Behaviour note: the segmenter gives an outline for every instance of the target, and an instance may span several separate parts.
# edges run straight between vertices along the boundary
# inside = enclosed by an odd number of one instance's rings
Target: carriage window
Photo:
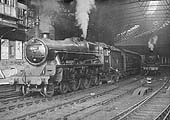
[[[11,45],[9,47],[9,55],[10,57],[14,57],[15,56],[14,47],[15,46]]]
[[[1,39],[1,59],[9,59],[9,40],[7,39]]]
[[[23,57],[23,46],[22,41],[15,41],[15,46],[16,46],[15,50],[15,54],[16,56],[15,55],[16,59],[22,59]]]

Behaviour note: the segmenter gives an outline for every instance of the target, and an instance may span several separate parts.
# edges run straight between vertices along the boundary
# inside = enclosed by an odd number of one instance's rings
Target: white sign
[[[1,59],[8,59],[9,57],[9,40],[7,39],[1,39]]]
[[[16,53],[16,59],[22,59],[23,57],[23,51],[22,53],[23,50],[22,45],[22,41],[16,41],[16,51],[15,49]]]

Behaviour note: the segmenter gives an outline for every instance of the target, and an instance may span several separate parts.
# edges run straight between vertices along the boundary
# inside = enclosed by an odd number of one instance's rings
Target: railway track
[[[52,101],[59,99],[66,98],[64,99],[69,99],[72,95],[77,94],[82,94],[80,93],[84,92],[88,93],[90,91],[104,89],[106,87],[110,87],[108,86],[114,87],[114,85],[108,84],[102,84],[104,85],[97,86],[91,87],[93,88],[85,89],[81,90],[72,92],[65,94],[58,95],[51,98],[45,98],[41,96],[35,96],[25,97],[21,96],[9,98],[4,100],[0,100],[0,105],[1,105],[0,109],[0,113],[3,112],[15,109],[16,108],[21,108],[34,105],[37,104],[38,104],[51,101],[54,100]],[[122,82],[124,81],[121,81],[118,83]],[[132,83],[134,82],[136,81],[132,81]]]
[[[78,114],[76,113],[81,112],[89,109],[93,107],[97,109],[95,110],[91,113],[90,114],[90,115],[96,113],[97,112],[101,110],[103,106],[107,105],[112,102],[120,99],[126,95],[132,93],[132,91],[133,91],[138,88],[142,86],[138,86],[136,87],[135,87],[129,90],[123,92],[118,95],[117,95],[114,97],[107,99],[104,100],[91,105],[86,107],[83,107],[83,108],[73,112],[65,115],[62,117],[55,119],[58,120],[65,120],[69,119],[69,116],[71,120],[72,118],[71,117],[75,115],[73,114]],[[79,120],[84,119],[84,117],[86,117],[85,115],[82,119],[81,117],[79,118],[76,119]],[[89,116],[88,114],[87,117],[88,116]]]
[[[83,92],[84,91],[86,90],[84,89],[85,90],[81,90],[73,92],[72,92],[65,94],[58,95],[51,98],[45,98],[41,96],[37,96],[23,97],[10,98],[5,100],[0,101],[1,103],[0,112],[4,112],[10,110],[12,110],[16,108],[21,108],[34,105],[37,104],[38,104],[54,100],[61,99],[63,98],[68,99],[67,97],[69,97],[75,94],[78,94]],[[102,86],[96,86],[91,88],[86,91],[89,91],[95,89],[101,89],[107,86],[108,88],[110,85],[103,84]]]
[[[16,91],[7,91],[1,94],[0,95],[0,101],[4,99],[7,99],[17,97],[22,95],[18,92]]]
[[[133,99],[128,99],[134,96],[131,94],[127,94],[126,96],[126,94],[119,97],[122,99],[119,99],[111,101],[108,100],[107,104],[104,104],[98,107],[86,110],[85,109],[83,113],[83,111],[69,117],[68,120],[97,120],[95,119],[104,120],[108,120],[125,109],[130,105],[134,104],[135,102],[136,101],[141,100],[139,99],[137,100],[137,98],[134,102]],[[155,83],[155,82],[151,85],[148,86],[148,84],[145,85],[140,88],[147,87],[152,89],[148,89],[148,95],[150,91],[155,91],[158,87],[155,86],[160,85],[160,84],[159,80],[158,82]],[[157,79],[154,80],[157,81]],[[109,98],[109,96],[106,97]],[[131,101],[128,101],[129,100]],[[49,117],[50,119],[50,116]]]
[[[168,79],[165,84],[159,89],[153,93],[149,96],[132,106],[122,112],[118,115],[114,117],[111,119],[109,120],[168,120],[170,107],[170,91],[168,94],[162,93],[170,86],[170,82]]]
[[[1,85],[0,88],[0,101],[6,99],[13,97],[21,96],[20,95],[20,93],[16,91],[15,92],[15,87],[10,85]]]
[[[170,118],[170,104],[168,104],[168,105],[157,117],[153,120],[169,120]]]
[[[60,109],[73,104],[80,104],[92,99],[108,94],[113,91],[117,89],[119,89],[119,87],[115,87],[111,86],[114,88],[107,90],[109,89],[105,90],[103,88],[103,91],[101,91],[98,93],[97,93],[94,95],[83,96],[83,97],[76,99],[74,99],[68,102],[60,104],[50,107],[47,108],[42,110],[38,110],[37,112],[30,113],[23,115],[20,116],[18,117],[12,119],[18,119],[16,120],[21,119],[27,119],[28,117],[31,118],[34,116],[41,114],[47,111],[52,111],[56,109]],[[115,98],[109,99],[111,100],[109,101],[114,100],[118,98],[120,98],[120,96],[123,96],[121,95],[119,96],[118,96]],[[56,100],[53,98],[46,98],[46,100],[48,99],[49,101]],[[128,84],[133,83],[137,80],[132,80],[134,81],[128,82],[130,83]],[[104,103],[102,104],[107,103],[108,100],[102,102]],[[124,94],[128,93],[127,92],[126,90]],[[136,89],[135,87],[134,89]],[[106,86],[105,87],[106,89]],[[38,104],[38,101],[37,102]]]

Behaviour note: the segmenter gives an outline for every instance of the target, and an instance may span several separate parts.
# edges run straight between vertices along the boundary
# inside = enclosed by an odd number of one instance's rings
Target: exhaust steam
[[[158,36],[157,35],[153,35],[153,37],[152,35],[148,42],[148,47],[152,52],[154,50],[154,46],[155,46],[158,40]]]
[[[77,2],[76,8],[76,12],[75,16],[76,14],[77,25],[79,26],[83,33],[82,36],[84,39],[87,37],[87,33],[89,20],[89,15],[92,9],[97,7],[95,5],[95,0],[76,0]]]

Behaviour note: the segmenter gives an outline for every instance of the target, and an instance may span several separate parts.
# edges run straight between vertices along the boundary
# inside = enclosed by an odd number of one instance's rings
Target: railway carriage
[[[124,64],[124,71],[125,75],[127,75],[136,74],[140,72],[141,68],[141,55],[133,51],[125,50],[123,50],[123,58],[124,62],[123,60]]]

